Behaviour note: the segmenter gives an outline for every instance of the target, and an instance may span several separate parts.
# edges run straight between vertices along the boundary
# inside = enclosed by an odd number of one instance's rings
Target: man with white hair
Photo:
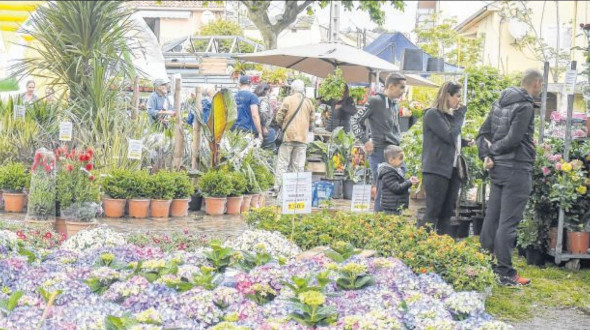
[[[303,172],[306,159],[306,152],[308,140],[308,133],[311,129],[314,113],[314,108],[313,104],[304,94],[305,85],[302,80],[297,79],[292,82],[291,87],[292,94],[284,99],[275,119],[279,127],[284,131],[282,143],[279,148],[276,175],[275,191],[281,186],[283,172]]]

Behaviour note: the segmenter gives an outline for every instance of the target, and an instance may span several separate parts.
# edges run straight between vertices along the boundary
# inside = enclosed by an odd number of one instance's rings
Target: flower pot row
[[[117,199],[103,198],[103,201],[105,216],[109,218],[122,218],[125,214],[125,209],[127,205],[127,200],[129,203],[129,209],[128,213],[130,218],[147,218],[148,214],[155,218],[182,217],[187,216],[190,199],[175,199],[169,200],[147,199]]]
[[[231,197],[205,197],[205,212],[209,215],[221,215],[225,214],[232,215],[238,215],[251,209],[252,208],[256,208],[263,207],[265,202],[264,194],[255,194],[251,195],[247,195]]]
[[[573,254],[586,254],[590,248],[590,232],[577,232],[567,231],[563,237],[563,244],[567,249],[567,251]],[[549,230],[548,245],[550,250],[555,250],[557,243],[557,234],[558,232],[557,227],[554,227]]]

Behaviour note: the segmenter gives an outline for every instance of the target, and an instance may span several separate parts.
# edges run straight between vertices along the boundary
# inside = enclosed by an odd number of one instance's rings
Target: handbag
[[[459,178],[462,183],[467,183],[469,180],[469,170],[466,159],[465,159],[463,155],[459,155],[457,165],[458,174]]]
[[[284,134],[291,123],[300,110],[305,99],[304,95],[302,98],[300,102],[298,107],[295,112],[284,127],[280,128],[282,127],[277,128],[276,139],[276,143],[279,145],[283,142]]]

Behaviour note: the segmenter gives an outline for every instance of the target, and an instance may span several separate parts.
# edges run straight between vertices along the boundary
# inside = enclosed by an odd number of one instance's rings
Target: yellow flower
[[[115,255],[111,253],[104,253],[100,255],[101,260],[105,263],[110,263],[115,260]]]
[[[571,163],[566,162],[564,163],[563,163],[561,167],[562,171],[567,172],[571,172],[572,168],[573,168]]]
[[[319,306],[324,304],[326,299],[324,295],[320,292],[314,291],[308,291],[299,295],[299,300],[304,304],[312,306]]]
[[[352,274],[361,274],[365,273],[367,269],[366,266],[360,264],[354,263],[349,263],[342,267],[341,266],[341,271]]]
[[[585,186],[580,186],[578,187],[577,187],[576,191],[580,194],[582,195],[586,193],[587,191],[587,187]]]

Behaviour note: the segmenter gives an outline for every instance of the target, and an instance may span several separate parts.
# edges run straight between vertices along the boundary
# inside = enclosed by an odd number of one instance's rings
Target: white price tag
[[[71,122],[60,122],[59,136],[59,140],[62,141],[71,141],[72,139],[73,126]]]
[[[24,120],[26,115],[26,107],[23,105],[14,105],[13,107],[13,111],[14,119],[20,119]]]
[[[300,172],[298,173],[287,173],[283,174],[282,201],[282,214],[307,214],[311,213],[312,197],[312,176],[311,172]]]
[[[129,140],[128,154],[128,158],[131,159],[135,159],[140,160],[142,155],[143,144],[141,140]]]
[[[566,73],[565,81],[566,85],[566,93],[569,95],[573,95],[574,93],[577,77],[577,70],[568,70]]]
[[[351,212],[370,212],[371,195],[371,191],[372,185],[354,185],[353,190],[351,204]]]

